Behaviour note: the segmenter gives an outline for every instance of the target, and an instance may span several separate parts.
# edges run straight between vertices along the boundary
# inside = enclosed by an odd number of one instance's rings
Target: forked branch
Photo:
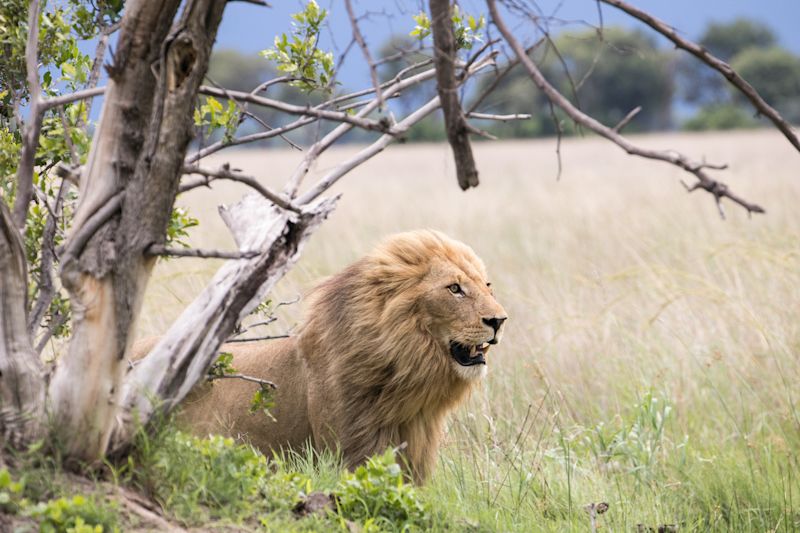
[[[724,213],[721,202],[721,198],[726,198],[743,207],[750,213],[764,213],[765,211],[761,206],[747,201],[730,191],[728,186],[710,177],[706,171],[710,166],[706,164],[693,162],[683,155],[674,151],[649,150],[635,145],[613,128],[609,128],[577,108],[564,96],[547,81],[536,65],[526,53],[525,49],[511,32],[499,14],[495,0],[487,0],[492,20],[514,52],[534,83],[547,97],[551,103],[561,109],[575,122],[618,145],[629,154],[670,163],[694,175],[698,181],[687,188],[690,192],[699,189],[709,192],[714,198],[720,214],[724,219]]]
[[[744,95],[758,112],[767,117],[798,151],[800,151],[800,139],[790,124],[771,106],[764,100],[752,85],[745,80],[727,63],[716,57],[703,47],[680,36],[675,29],[653,16],[621,0],[600,0],[604,3],[612,6],[643,22],[656,31],[671,41],[678,47],[688,52],[707,65],[722,74],[728,81],[732,85]]]

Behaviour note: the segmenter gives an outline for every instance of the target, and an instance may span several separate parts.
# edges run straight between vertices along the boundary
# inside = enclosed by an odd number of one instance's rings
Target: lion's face
[[[494,298],[483,264],[469,247],[455,241],[447,242],[447,255],[431,258],[428,272],[421,284],[423,295],[419,302],[423,312],[428,316],[428,328],[450,361],[453,369],[462,379],[469,380],[479,379],[486,374],[486,356],[491,346],[498,343],[502,335],[502,327],[507,317],[505,310]]]

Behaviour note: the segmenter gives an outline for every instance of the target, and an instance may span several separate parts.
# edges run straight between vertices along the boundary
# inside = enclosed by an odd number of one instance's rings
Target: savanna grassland
[[[340,270],[390,232],[429,227],[439,229],[470,244],[486,261],[497,297],[510,314],[503,343],[490,353],[489,376],[452,419],[435,476],[422,491],[422,498],[446,513],[448,530],[549,531],[589,531],[588,502],[607,502],[610,509],[596,520],[605,531],[667,530],[694,531],[792,531],[800,529],[800,230],[800,160],[783,138],[773,132],[742,132],[721,134],[642,136],[636,142],[655,148],[674,148],[699,159],[731,165],[720,177],[744,197],[765,206],[768,214],[749,217],[741,208],[725,203],[727,219],[721,221],[712,199],[705,192],[686,193],[679,180],[692,178],[665,164],[633,158],[598,138],[564,140],[560,180],[553,139],[476,144],[481,186],[463,194],[457,187],[449,148],[444,145],[393,146],[336,185],[342,196],[338,209],[311,240],[300,263],[276,289],[275,302],[304,294],[320,278]],[[183,259],[162,262],[151,282],[140,327],[142,336],[161,333],[211,276],[219,262]],[[235,200],[245,189],[222,183],[179,199],[202,224],[191,232],[190,243],[202,247],[232,246],[214,206]],[[279,188],[302,154],[288,150],[230,152],[206,166],[227,162]],[[291,329],[302,317],[303,302],[278,309],[279,321],[256,333],[281,333]],[[323,158],[306,180],[308,184],[357,148],[344,147]],[[317,480],[331,475],[326,466],[304,466]]]

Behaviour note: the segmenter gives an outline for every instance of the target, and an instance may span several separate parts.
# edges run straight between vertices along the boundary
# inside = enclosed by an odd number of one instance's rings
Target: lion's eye
[[[461,288],[459,284],[455,283],[453,284],[452,284],[447,287],[450,292],[454,294],[463,294],[462,288]]]

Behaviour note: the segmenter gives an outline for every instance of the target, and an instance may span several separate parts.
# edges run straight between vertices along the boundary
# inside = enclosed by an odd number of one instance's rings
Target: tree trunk
[[[62,258],[62,280],[70,295],[73,307],[73,333],[67,353],[59,360],[50,387],[50,407],[58,424],[55,429],[69,457],[90,463],[104,455],[120,406],[126,360],[142,298],[155,259],[146,254],[148,247],[163,241],[177,189],[185,151],[192,134],[192,117],[198,89],[206,71],[211,49],[226,1],[222,0],[187,0],[179,21],[172,25],[180,0],[141,0],[128,3],[117,48],[109,73],[109,83],[103,112],[81,183],[81,198]]]
[[[45,390],[42,364],[31,344],[26,325],[27,273],[23,243],[19,232],[11,220],[11,215],[4,201],[0,200],[0,428],[4,444],[19,447],[39,437],[42,420]]]

